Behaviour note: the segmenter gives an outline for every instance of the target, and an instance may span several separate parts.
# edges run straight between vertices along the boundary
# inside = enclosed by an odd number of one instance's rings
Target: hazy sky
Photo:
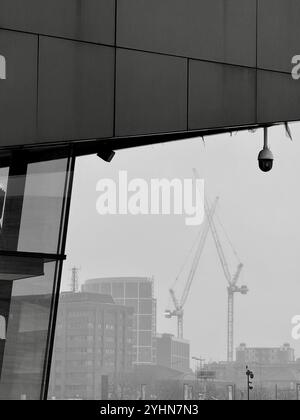
[[[129,178],[142,178],[148,180],[152,178],[192,178],[192,168],[196,168],[206,184],[206,190],[210,197],[220,195],[220,203],[217,212],[245,266],[239,284],[246,284],[251,291],[247,296],[235,295],[235,346],[244,341],[250,346],[278,346],[288,341],[296,350],[296,355],[300,358],[300,341],[293,340],[291,334],[291,318],[300,313],[300,195],[299,186],[300,164],[300,124],[291,125],[294,141],[287,139],[283,126],[270,129],[270,144],[275,157],[273,172],[266,174],[261,173],[257,166],[257,156],[263,141],[263,132],[224,135],[206,138],[205,145],[201,138],[116,152],[115,158],[110,165],[93,156],[84,157],[77,160],[67,248],[68,258],[64,269],[63,284],[65,289],[69,287],[71,274],[69,270],[74,265],[81,267],[80,276],[81,283],[91,277],[114,276],[154,276],[156,296],[158,301],[158,332],[176,332],[176,319],[170,320],[164,318],[163,313],[166,308],[172,308],[168,290],[173,283],[199,231],[200,227],[189,227],[185,225],[185,216],[100,216],[96,210],[96,201],[99,195],[95,187],[100,178],[111,178],[117,181],[119,170],[127,170]],[[208,238],[185,309],[185,338],[191,340],[191,354],[214,360],[226,360],[227,298],[226,283],[212,238],[210,233]],[[236,270],[236,262],[220,228],[221,238],[232,272]],[[189,261],[176,289],[179,297],[192,262]]]

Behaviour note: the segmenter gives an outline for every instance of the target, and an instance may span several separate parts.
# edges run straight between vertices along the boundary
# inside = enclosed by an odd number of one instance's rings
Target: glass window
[[[112,291],[111,293],[111,284],[109,283],[104,283],[102,284],[101,285],[101,293],[104,294],[111,295]]]
[[[138,362],[143,363],[151,363],[152,361],[152,354],[151,347],[146,347],[144,348],[140,348],[138,352]]]
[[[6,289],[7,302],[10,299],[9,315],[7,329],[6,340],[0,348],[0,367],[2,359],[2,370],[0,373],[0,398],[5,400],[18,399],[26,395],[26,399],[40,399],[41,388],[46,351],[49,322],[51,309],[53,285],[55,278],[56,262],[45,264],[45,272],[44,276],[34,278],[24,279],[13,283],[9,283],[10,287]],[[0,306],[0,312],[5,310],[5,302],[1,301]],[[1,283],[1,293],[5,292]]]
[[[135,331],[137,328],[137,320],[138,316],[136,314],[133,318],[132,327]]]
[[[4,316],[0,315],[0,340],[5,340],[6,338],[6,320]]]
[[[137,298],[138,296],[138,284],[133,282],[131,283],[126,283],[125,288],[125,294],[126,298]]]
[[[136,313],[138,312],[138,300],[136,299],[126,299],[125,303],[126,305],[127,306],[133,308],[135,314]]]
[[[119,305],[124,305],[124,299],[114,299],[115,303]]]
[[[5,204],[5,200],[7,188],[8,176],[9,168],[0,168],[0,228],[2,225],[3,217]]]
[[[152,300],[148,299],[149,300],[144,299],[139,301],[139,313],[142,314],[152,314]]]
[[[152,283],[148,282],[144,282],[139,284],[139,297],[142,298],[152,298]]]
[[[11,156],[9,169],[0,169],[0,255],[0,319],[5,321],[5,336],[3,337],[3,324],[0,329],[0,400],[39,399],[45,396],[46,375],[49,369],[49,341],[52,336],[49,325],[53,326],[53,305],[55,301],[53,293],[57,291],[58,278],[62,264],[59,257],[64,251],[63,237],[67,211],[66,205],[68,201],[66,197],[70,190],[70,158],[65,158],[29,163],[25,160],[28,155],[15,151]],[[44,254],[54,254],[51,258]]]
[[[144,316],[139,316],[139,329],[142,330],[151,330],[152,328],[152,316],[146,316],[142,315]]]
[[[152,344],[152,333],[151,331],[147,332],[144,331],[140,332],[139,333],[139,346],[151,346]]]
[[[6,199],[5,206],[6,210],[3,216],[2,243],[2,249],[16,250],[16,243],[18,251],[50,253],[60,253],[62,250],[58,250],[61,225],[60,224],[64,201],[66,172],[68,159],[60,159],[47,162],[32,163],[27,166],[27,174],[24,168],[24,175],[18,173],[14,175],[13,168],[6,187]]]
[[[124,297],[124,284],[122,283],[112,283],[112,296],[115,298],[120,298]]]

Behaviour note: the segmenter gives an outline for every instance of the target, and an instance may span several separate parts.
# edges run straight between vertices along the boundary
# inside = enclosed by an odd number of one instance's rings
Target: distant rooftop
[[[176,337],[175,336],[174,334],[168,333],[157,333],[156,336],[158,338],[171,338],[171,340],[178,342],[184,343],[186,344],[190,344],[190,341],[188,340]]]
[[[154,280],[150,277],[137,277],[131,276],[133,277],[127,276],[123,277],[103,277],[88,279],[85,283],[89,284],[93,283],[97,283],[102,282],[100,283],[111,282],[119,282],[123,283],[132,282],[151,282]]]
[[[99,294],[84,292],[80,292],[76,293],[72,292],[62,292],[60,296],[61,301],[66,302],[82,302],[91,301],[106,304],[115,304],[114,300],[113,300],[112,296],[104,294]]]
[[[245,343],[241,343],[237,349],[238,350],[261,350],[259,351],[266,350],[272,350],[285,349],[289,349],[294,350],[290,347],[292,346],[288,343],[284,343],[284,344],[280,346],[266,347],[248,347]]]

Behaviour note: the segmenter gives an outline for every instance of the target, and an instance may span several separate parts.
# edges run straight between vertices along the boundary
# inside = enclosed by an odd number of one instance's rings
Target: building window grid
[[[134,316],[136,319],[136,330],[134,327],[133,332],[136,336],[136,342],[134,345],[136,357],[135,363],[146,363],[140,360],[139,356],[140,352],[139,349],[146,348],[153,349],[153,336],[155,335],[156,327],[155,316],[156,308],[156,304],[154,300],[153,279],[148,278],[146,282],[137,282],[137,298],[135,298],[137,301],[137,309],[135,312]],[[140,315],[148,315],[152,317],[151,325],[152,329],[152,333],[151,346],[145,346],[141,345],[138,332],[141,331],[151,331],[147,329],[140,330]],[[124,306],[128,306],[128,299],[133,299],[133,297],[126,292],[126,287],[127,283],[124,283],[123,291],[123,296],[119,296],[114,298],[113,291],[113,284],[110,280],[110,282],[106,282],[99,286],[99,291],[104,294],[104,288],[109,290],[111,295],[117,304],[121,304],[121,301]],[[141,313],[140,308],[140,303],[144,301],[151,301],[151,313],[147,314]],[[146,294],[141,295],[140,288],[141,284],[145,284],[149,285],[150,296],[146,296]],[[148,362],[153,362],[153,357]]]

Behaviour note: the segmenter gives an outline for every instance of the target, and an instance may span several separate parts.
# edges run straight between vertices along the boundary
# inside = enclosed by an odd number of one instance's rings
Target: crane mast
[[[230,272],[224,252],[219,237],[213,218],[208,216],[209,221],[211,230],[221,264],[225,277],[228,283],[227,291],[228,293],[228,304],[227,327],[227,361],[231,363],[234,358],[234,297],[235,293],[240,293],[244,295],[248,293],[248,289],[247,286],[238,287],[237,285],[241,272],[243,268],[243,264],[239,263],[237,270],[234,276],[232,277]],[[208,208],[206,203],[206,209]]]
[[[230,290],[230,287],[228,287],[228,313],[227,318],[228,316],[227,330],[228,328],[227,335],[227,362],[231,363],[232,361],[233,363],[233,355],[234,349],[233,351],[234,343],[234,292]]]
[[[228,303],[227,326],[227,362],[233,362],[234,356],[234,297],[236,293],[241,293],[239,294],[246,295],[249,291],[246,285],[240,287],[236,286],[243,268],[243,264],[239,262],[236,272],[233,277],[232,277],[219,236],[213,217],[209,213],[209,209],[207,199],[205,202],[205,209],[207,216],[208,221],[210,228],[215,244],[224,275],[228,283],[227,291],[228,293]],[[195,168],[193,171],[195,178],[198,178],[198,174]]]
[[[227,362],[233,362],[234,358],[234,297],[235,293],[239,293],[245,296],[248,292],[247,286],[243,286],[239,287],[236,284],[240,276],[240,274],[243,268],[243,264],[240,263],[238,266],[237,271],[230,285],[227,290],[228,290],[228,321],[227,344]]]

